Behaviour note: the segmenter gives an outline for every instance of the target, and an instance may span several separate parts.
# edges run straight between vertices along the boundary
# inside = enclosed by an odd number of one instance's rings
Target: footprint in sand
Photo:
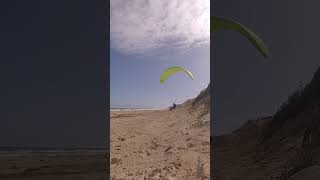
[[[150,156],[150,152],[146,150],[147,151],[145,151],[147,156]]]
[[[165,176],[169,177],[173,176],[172,177],[176,176],[176,170],[175,166],[166,166],[162,169],[165,173]]]
[[[187,144],[188,148],[194,147],[195,145],[196,144],[189,143]]]
[[[122,137],[121,138],[119,137],[118,136],[118,140],[123,141],[127,140],[126,139]]]
[[[111,161],[111,166],[113,164],[118,165],[122,164],[122,160],[118,158],[112,158]]]
[[[149,149],[153,150],[157,150],[159,146],[157,143],[152,140],[151,142],[152,146],[151,145]]]
[[[149,177],[151,177],[151,178],[158,174],[160,177],[161,175],[162,169],[158,168],[155,169],[150,172]]]
[[[177,169],[178,169],[183,165],[179,162],[180,163],[175,162],[171,162],[170,164],[171,164]]]

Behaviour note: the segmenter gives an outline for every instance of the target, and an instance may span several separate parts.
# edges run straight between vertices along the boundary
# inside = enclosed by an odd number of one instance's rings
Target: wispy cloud
[[[197,46],[209,43],[210,35],[209,29],[210,19],[210,0],[111,0],[111,19],[110,23],[111,39],[111,47],[127,54],[148,54],[165,50],[172,50],[176,51],[188,49],[191,47]]]

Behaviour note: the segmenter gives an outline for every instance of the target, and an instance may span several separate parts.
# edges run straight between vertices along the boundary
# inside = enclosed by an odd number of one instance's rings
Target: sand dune
[[[304,132],[309,127],[318,127],[310,122],[318,122],[320,116],[320,112],[307,111],[294,118],[287,121],[282,128],[277,131],[268,141],[263,141],[262,133],[266,129],[270,127],[269,124],[272,118],[260,119],[253,121],[249,121],[240,128],[232,133],[219,136],[213,138],[213,149],[215,161],[214,165],[215,173],[215,179],[220,180],[230,179],[239,180],[258,180],[262,179],[269,180],[277,179],[282,180],[311,180],[320,179],[320,173],[317,172],[319,168],[320,160],[320,138],[319,129],[314,128],[313,132],[309,141],[303,147]]]

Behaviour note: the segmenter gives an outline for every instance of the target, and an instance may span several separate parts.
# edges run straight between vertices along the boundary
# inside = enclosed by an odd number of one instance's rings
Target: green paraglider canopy
[[[163,72],[160,77],[160,83],[164,83],[170,76],[178,72],[183,72],[187,74],[191,79],[194,79],[194,77],[192,73],[188,70],[182,67],[171,67],[169,68],[164,71]]]
[[[211,32],[215,33],[220,31],[223,30],[233,30],[240,33],[249,40],[254,47],[265,57],[268,57],[269,53],[269,52],[263,41],[253,32],[246,27],[239,23],[232,20],[220,17],[214,16],[212,17],[211,18]]]

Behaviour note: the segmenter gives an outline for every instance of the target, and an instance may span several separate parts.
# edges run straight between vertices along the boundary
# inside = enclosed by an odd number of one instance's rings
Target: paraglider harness
[[[176,108],[176,104],[174,103],[173,102],[173,106],[172,106],[168,109],[171,111]]]

